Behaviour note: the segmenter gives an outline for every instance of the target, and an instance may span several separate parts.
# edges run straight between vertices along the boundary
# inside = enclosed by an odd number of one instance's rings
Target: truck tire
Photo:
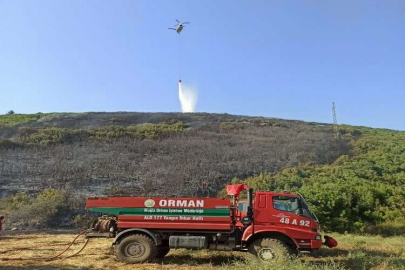
[[[134,235],[130,235],[122,239],[117,245],[115,249],[116,256],[120,261],[128,263],[141,263],[151,261],[156,258],[157,252],[157,248],[154,243],[154,242],[150,237],[140,234],[136,234]]]
[[[248,247],[250,253],[255,256],[258,260],[266,262],[267,261],[283,261],[289,259],[292,255],[292,251],[286,244],[281,241],[277,239],[271,238],[262,238],[257,240],[250,244],[249,249]]]

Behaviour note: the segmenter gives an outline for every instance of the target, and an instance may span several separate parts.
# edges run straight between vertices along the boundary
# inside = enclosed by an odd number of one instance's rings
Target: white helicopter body
[[[176,21],[179,23],[174,26],[176,28],[167,28],[173,30],[175,30],[179,35],[180,33],[183,29],[185,27],[184,24],[189,24],[189,22],[184,22],[182,23],[176,19]]]

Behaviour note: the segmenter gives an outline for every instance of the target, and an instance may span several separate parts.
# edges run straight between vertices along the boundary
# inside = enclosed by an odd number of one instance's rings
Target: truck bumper
[[[311,240],[311,249],[319,249],[322,245],[322,241],[320,240]]]

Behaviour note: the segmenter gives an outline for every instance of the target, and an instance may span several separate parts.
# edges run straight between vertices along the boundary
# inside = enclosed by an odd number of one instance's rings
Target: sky
[[[181,60],[181,81],[198,88],[197,112],[222,113],[283,118],[326,123],[332,122],[332,102],[336,102],[337,123],[405,130],[405,1],[386,0],[327,1],[321,0],[272,1],[202,0],[198,1],[106,0],[0,0],[0,115],[12,109],[18,113],[108,111],[177,112],[182,110],[178,99],[179,57]],[[191,22],[180,35],[167,28],[175,25],[175,19]]]

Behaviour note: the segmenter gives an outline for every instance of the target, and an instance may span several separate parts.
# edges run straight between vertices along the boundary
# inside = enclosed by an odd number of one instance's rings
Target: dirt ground
[[[78,255],[72,258],[50,261],[36,260],[38,261],[29,260],[17,261],[19,260],[0,261],[0,269],[95,269],[134,269],[134,266],[126,264],[116,261],[115,256],[111,254],[110,250],[112,239],[91,239],[87,247]],[[23,258],[50,257],[65,249],[68,243],[74,239],[74,234],[59,234],[55,235],[47,234],[28,234],[26,235],[20,235],[0,236],[0,258]],[[184,250],[177,250],[169,253],[165,259],[159,262],[137,265],[135,269],[207,269],[214,268],[233,260],[244,259],[239,256],[234,256],[226,252],[195,252]],[[80,249],[84,242],[82,237],[62,258],[67,256]]]
[[[152,263],[133,266],[116,261],[115,256],[110,253],[112,239],[92,239],[82,253],[74,257],[51,261],[37,260],[31,260],[36,257],[50,257],[65,249],[68,243],[73,240],[75,234],[54,234],[46,233],[8,235],[3,233],[0,238],[0,269],[83,269],[174,269],[178,270],[185,269],[214,269],[218,268],[235,269],[269,269],[274,267],[255,266],[245,253],[235,252],[198,251],[178,250],[173,250],[162,260]],[[283,269],[405,269],[405,237],[393,237],[387,238],[375,236],[333,235],[339,240],[339,246],[335,249],[323,248],[315,254],[302,256],[288,265],[284,264],[276,268]],[[62,258],[80,249],[84,242],[82,237]],[[22,258],[25,260],[1,260],[4,258]]]

